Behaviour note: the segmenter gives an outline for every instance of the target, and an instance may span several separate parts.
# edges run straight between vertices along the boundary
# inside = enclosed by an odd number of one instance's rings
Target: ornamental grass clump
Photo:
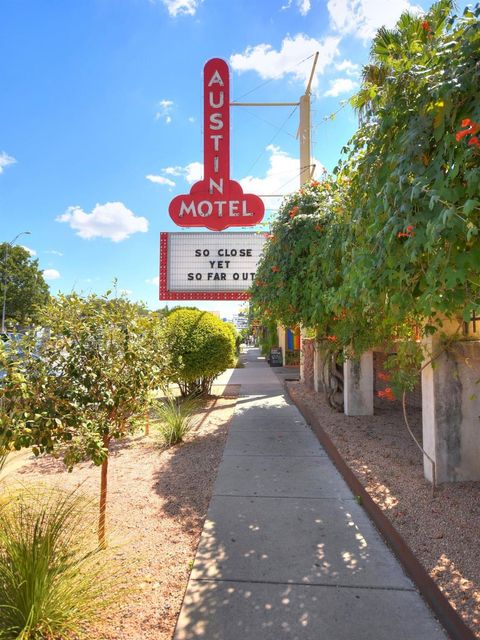
[[[6,437],[4,437],[0,436],[0,473],[5,465],[7,457],[9,453],[9,449],[7,445],[7,441]]]
[[[22,487],[15,490],[6,490],[0,496],[0,640],[67,639],[86,637],[88,624],[96,620],[101,612],[118,600],[121,592],[119,572],[112,566],[112,557],[100,549],[95,533],[94,509],[89,501],[76,492],[69,493],[56,489]]]
[[[187,434],[192,430],[196,414],[200,405],[200,401],[196,397],[184,398],[177,398],[170,394],[158,404],[156,410],[159,420],[157,428],[160,440],[162,444],[170,446],[182,442]]]

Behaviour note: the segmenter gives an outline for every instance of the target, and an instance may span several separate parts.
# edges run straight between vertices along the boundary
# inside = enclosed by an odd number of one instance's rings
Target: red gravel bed
[[[229,423],[237,400],[231,398],[212,398],[200,412],[196,428],[183,443],[167,449],[161,449],[153,437],[137,436],[128,438],[114,447],[109,461],[108,528],[111,539],[120,543],[118,554],[125,571],[125,584],[131,586],[131,595],[120,609],[106,616],[105,620],[96,621],[88,635],[90,640],[169,640],[172,636],[209,503],[218,466],[222,456]],[[100,469],[88,463],[79,464],[71,473],[66,472],[62,462],[48,456],[27,463],[7,477],[9,482],[56,484],[67,489],[73,489],[81,485],[81,492],[97,497],[99,492]]]

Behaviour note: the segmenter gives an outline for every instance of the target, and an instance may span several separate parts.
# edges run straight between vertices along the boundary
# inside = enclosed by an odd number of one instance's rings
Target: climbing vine
[[[345,148],[333,175],[314,181],[285,200],[272,226],[252,292],[254,305],[266,316],[286,325],[302,324],[340,353],[355,356],[375,346],[394,347],[397,355],[389,360],[394,391],[412,387],[423,357],[420,336],[440,331],[443,316],[469,319],[473,311],[480,311],[480,240],[480,3],[456,17],[450,0],[441,0],[423,16],[403,14],[394,30],[380,29],[374,39],[369,63],[364,69],[362,84],[352,103],[359,113],[359,128]]]

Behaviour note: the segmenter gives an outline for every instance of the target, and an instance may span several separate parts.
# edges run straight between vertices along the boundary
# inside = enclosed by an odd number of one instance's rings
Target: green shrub
[[[182,399],[169,395],[164,400],[160,401],[156,409],[159,418],[158,429],[161,442],[169,446],[182,442],[184,438],[192,429],[195,416],[200,404],[198,398],[186,398]]]
[[[278,340],[277,327],[276,323],[270,320],[271,321],[265,321],[263,325],[263,332],[260,341],[261,354],[264,356],[268,356],[271,348],[274,347],[278,347]]]
[[[285,363],[286,365],[290,365],[299,366],[300,364],[300,351],[298,350],[288,350],[287,348],[285,355]]]
[[[87,624],[95,620],[101,611],[111,606],[119,594],[118,578],[114,576],[110,555],[99,549],[95,534],[95,525],[91,516],[95,511],[90,503],[77,493],[68,493],[54,489],[24,488],[4,492],[0,497],[0,640],[52,638],[59,640],[85,636]]]
[[[215,377],[231,366],[235,353],[235,341],[231,331],[226,324],[212,314],[196,310],[186,309],[179,309],[168,315],[166,322],[166,330],[165,337],[171,360],[171,381],[178,383],[182,396],[209,393]]]
[[[240,353],[240,349],[241,341],[240,336],[235,326],[232,322],[224,322],[225,326],[229,329],[233,337],[234,341],[235,349],[235,353],[231,364],[229,365],[234,368],[236,363],[237,357]]]

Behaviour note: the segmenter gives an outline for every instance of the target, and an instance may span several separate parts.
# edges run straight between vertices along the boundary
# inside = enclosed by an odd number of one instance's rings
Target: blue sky
[[[356,117],[348,106],[343,108],[334,120],[324,119],[355,91],[361,67],[367,60],[371,37],[381,24],[393,25],[403,9],[425,10],[431,3],[415,0],[226,0],[0,0],[0,199],[1,241],[9,241],[18,233],[28,229],[32,234],[18,241],[35,252],[53,293],[75,290],[101,293],[111,286],[114,277],[132,299],[145,301],[151,309],[160,307],[157,290],[159,231],[178,231],[168,215],[168,204],[175,195],[188,192],[191,182],[202,178],[202,68],[207,59],[220,56],[231,64],[231,98],[252,101],[296,101],[303,92],[315,51],[320,51],[312,103],[312,154],[317,167],[334,168],[342,147],[356,128]],[[298,112],[288,108],[236,108],[231,111],[231,176],[256,194],[286,193],[298,187]],[[197,304],[229,316],[238,304],[211,302]],[[278,200],[267,199],[267,208],[278,206]]]

